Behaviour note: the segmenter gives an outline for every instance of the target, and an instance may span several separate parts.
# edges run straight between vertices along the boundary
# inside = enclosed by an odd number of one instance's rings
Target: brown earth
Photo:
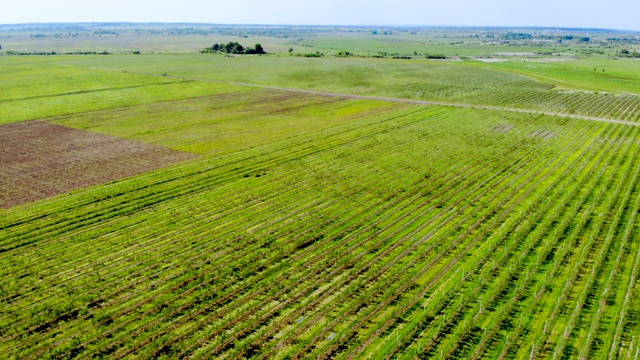
[[[72,190],[100,184],[161,168],[177,162],[183,161],[196,157],[196,155],[177,151],[157,146],[74,129],[39,121],[38,120],[0,125],[0,208],[8,208],[65,193]]]

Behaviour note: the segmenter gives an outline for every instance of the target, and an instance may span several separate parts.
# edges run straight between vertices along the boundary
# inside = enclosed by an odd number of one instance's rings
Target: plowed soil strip
[[[96,185],[162,168],[175,163],[195,158],[196,155],[177,151],[157,146],[74,129],[41,121],[30,121],[0,125],[0,208],[7,208],[51,197],[77,189]]]

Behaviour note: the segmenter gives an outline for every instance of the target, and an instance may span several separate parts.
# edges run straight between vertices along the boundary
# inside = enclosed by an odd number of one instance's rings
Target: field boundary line
[[[640,126],[640,123],[631,121],[622,120],[572,114],[547,111],[542,111],[530,109],[524,109],[486,105],[479,105],[464,103],[458,103],[434,101],[418,100],[396,98],[380,97],[376,96],[356,95],[342,94],[309,90],[286,88],[281,87],[247,84],[231,82],[231,84],[242,86],[251,86],[265,89],[304,93],[315,95],[337,97],[352,99],[359,99],[380,101],[393,102],[421,105],[432,105],[465,108],[491,110],[544,115],[577,119],[635,126]]]

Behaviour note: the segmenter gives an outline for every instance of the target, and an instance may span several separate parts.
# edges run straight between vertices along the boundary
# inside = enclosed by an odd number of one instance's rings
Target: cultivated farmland
[[[71,128],[37,121],[30,121],[0,125],[0,142],[3,146],[0,150],[0,161],[3,165],[3,170],[0,174],[0,182],[3,192],[0,196],[0,208],[6,208],[50,197],[76,189],[96,185],[156,169],[178,162],[194,158],[193,154],[183,153],[152,145],[120,139],[98,134],[79,131]]]
[[[583,72],[561,72],[562,65],[539,65],[424,62],[419,63],[385,59],[306,59],[287,57],[230,58],[199,55],[144,55],[145,63],[130,60],[133,55],[115,55],[109,59],[99,56],[23,57],[51,69],[68,68],[87,76],[77,89],[59,78],[52,88],[7,83],[0,105],[9,111],[0,121],[0,200],[0,329],[0,353],[15,359],[64,358],[409,358],[590,358],[635,359],[640,350],[640,122],[636,72],[626,71],[626,79],[594,73],[589,63]],[[36,78],[48,72],[21,65],[17,58],[0,57],[5,66]],[[403,99],[446,101],[449,106],[406,103]],[[28,191],[54,186],[57,190],[33,197]],[[354,96],[392,97],[373,100]]]

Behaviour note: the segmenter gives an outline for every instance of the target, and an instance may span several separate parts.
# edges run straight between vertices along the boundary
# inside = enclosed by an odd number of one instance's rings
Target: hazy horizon
[[[382,0],[328,0],[323,2],[303,3],[298,0],[275,0],[271,1],[239,0],[234,2],[214,3],[203,0],[191,0],[178,3],[165,0],[114,0],[107,2],[92,0],[61,0],[54,2],[39,0],[32,0],[6,4],[0,14],[0,24],[99,22],[170,23],[196,23],[230,25],[236,24],[322,26],[439,26],[472,27],[522,27],[577,28],[624,30],[640,30],[640,26],[631,14],[640,12],[640,2],[627,0],[615,0],[604,3],[592,0],[581,1],[569,0],[526,0],[517,2],[502,0],[486,0],[482,1],[456,0],[433,2],[409,0],[397,0],[393,3]]]
[[[187,25],[218,26],[223,27],[227,26],[268,27],[322,27],[369,28],[373,28],[377,27],[382,28],[448,28],[471,29],[478,28],[493,29],[518,29],[565,30],[584,30],[625,31],[640,32],[640,30],[597,27],[576,27],[554,26],[546,26],[524,25],[520,26],[498,25],[435,25],[413,24],[307,24],[280,24],[274,23],[270,24],[250,23],[224,23],[202,22],[193,22],[177,21],[173,22],[153,21],[143,21],[139,22],[131,21],[115,21],[81,21],[59,22],[36,22],[14,23],[0,23],[0,26],[18,26],[41,25],[63,25],[86,24],[94,24],[107,26],[110,24],[155,25]]]

